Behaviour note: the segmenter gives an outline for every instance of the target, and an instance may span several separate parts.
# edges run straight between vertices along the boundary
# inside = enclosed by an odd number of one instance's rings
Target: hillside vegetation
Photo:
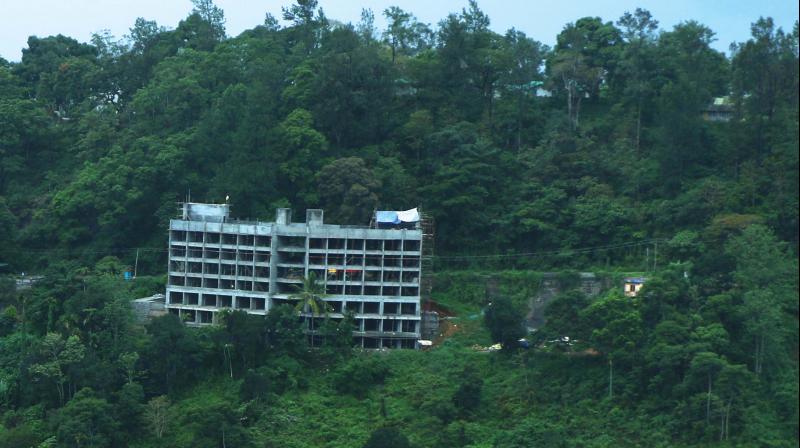
[[[282,25],[274,16],[235,37],[225,35],[224,13],[209,0],[194,0],[195,10],[173,29],[139,18],[124,38],[98,34],[87,44],[65,36],[31,37],[18,64],[0,60],[0,270],[44,275],[33,288],[16,291],[11,276],[0,278],[0,447],[308,447],[759,446],[792,447],[798,442],[798,29],[778,30],[770,18],[754,18],[751,39],[732,45],[729,56],[713,49],[714,31],[691,19],[663,30],[649,12],[638,9],[610,22],[586,16],[564,26],[552,49],[514,29],[499,35],[474,1],[430,27],[397,7],[382,11],[390,25],[375,30],[373,12],[365,10],[358,24],[343,24],[325,16],[315,0],[301,0],[284,8]],[[217,327],[191,330],[172,315],[136,325],[128,301],[163,290],[167,223],[190,193],[193,200],[223,202],[229,195],[234,217],[271,220],[275,207],[324,208],[328,223],[367,224],[372,210],[420,207],[436,221],[434,300],[454,314],[452,335],[429,351],[355,352],[350,348],[348,321],[323,324],[324,346],[309,349],[293,309],[276,306],[266,319],[233,312]],[[531,349],[514,347],[529,298],[539,289],[542,271],[556,271],[566,288],[546,309],[547,324],[530,337]],[[575,288],[576,270],[601,272],[614,286],[591,299]],[[639,297],[624,298],[617,282],[625,272],[643,272],[649,278]],[[710,121],[709,107],[724,96],[726,121]],[[136,263],[139,277],[126,283],[121,274]],[[479,350],[499,340],[507,343],[499,353]]]

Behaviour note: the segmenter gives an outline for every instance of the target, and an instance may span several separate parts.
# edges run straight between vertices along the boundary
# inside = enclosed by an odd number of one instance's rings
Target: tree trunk
[[[64,387],[63,382],[59,381],[58,381],[56,387],[57,385],[57,389],[59,397],[59,402],[62,407],[64,403]]]
[[[233,378],[232,365],[232,357],[230,353],[230,352],[229,348],[227,354],[228,360],[230,377],[231,379]]]
[[[730,414],[732,402],[732,397],[731,397],[728,402],[725,414],[725,440],[729,440],[729,430]]]
[[[573,88],[570,82],[565,75],[562,75],[562,78],[567,95],[567,104],[568,116],[571,126],[573,121]]]
[[[755,337],[754,346],[754,373],[758,374],[757,373],[758,371],[759,353],[758,340],[758,336]]]
[[[636,150],[637,160],[641,157],[640,152],[640,146],[641,124],[641,100],[640,98],[637,107],[637,114],[636,137]]]
[[[488,95],[488,100],[489,130],[490,136],[494,135],[494,84],[490,81],[484,81],[484,91]]]
[[[521,148],[521,137],[522,105],[523,101],[522,100],[522,95],[518,95],[517,114],[517,126],[516,141],[517,153],[519,153]]]
[[[708,390],[707,395],[706,416],[706,425],[710,424],[710,408],[712,389],[712,383],[711,374],[709,371],[708,378]]]
[[[574,125],[574,120],[573,115],[574,117],[573,108],[573,98],[572,100],[573,93],[571,89],[572,88],[568,89],[568,116],[571,129]]]
[[[310,330],[311,349],[312,348],[314,348],[314,324],[313,319],[314,315],[312,311],[310,318],[309,319],[309,323],[308,327]]]
[[[757,335],[755,339],[755,352],[754,369],[754,373],[758,376],[761,370],[761,353],[762,349],[761,346],[763,342],[762,336]]]

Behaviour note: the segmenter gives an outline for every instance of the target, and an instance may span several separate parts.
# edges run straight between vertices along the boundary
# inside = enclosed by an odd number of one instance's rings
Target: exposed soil
[[[454,317],[455,315],[451,310],[433,300],[427,300],[422,303],[422,311],[434,311],[438,313],[440,320],[446,317]]]
[[[565,353],[566,356],[581,357],[585,357],[590,356],[592,357],[601,356],[600,352],[592,348],[589,348],[582,351],[576,352],[569,352]]]

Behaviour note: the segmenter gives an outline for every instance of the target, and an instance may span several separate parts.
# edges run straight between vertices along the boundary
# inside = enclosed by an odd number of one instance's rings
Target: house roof
[[[629,278],[625,278],[625,283],[642,284],[646,283],[646,278],[644,277],[627,277]]]

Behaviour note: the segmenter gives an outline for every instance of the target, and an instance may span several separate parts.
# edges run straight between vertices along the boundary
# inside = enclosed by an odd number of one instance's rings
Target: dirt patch
[[[447,317],[451,317],[456,316],[451,310],[435,301],[431,300],[428,300],[422,303],[422,311],[434,311],[438,313],[440,320]]]
[[[601,356],[600,352],[592,348],[589,348],[584,350],[576,352],[569,352],[565,353],[566,356],[581,357],[592,357]]]

